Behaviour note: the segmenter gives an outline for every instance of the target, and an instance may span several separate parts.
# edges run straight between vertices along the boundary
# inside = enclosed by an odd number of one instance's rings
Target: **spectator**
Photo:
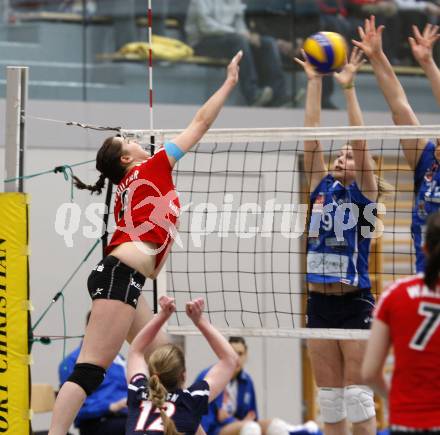
[[[249,105],[256,106],[280,105],[284,103],[286,94],[286,85],[282,65],[281,57],[275,38],[263,35],[249,31],[244,18],[245,5],[239,0],[191,0],[188,11],[185,28],[188,42],[194,49],[197,55],[221,58],[229,58],[238,51],[242,50],[244,54],[241,64],[240,85],[243,94]]]
[[[318,0],[318,4],[320,9],[320,25],[322,29],[336,32],[341,34],[348,39],[350,39],[352,35],[351,25],[347,18],[347,12],[345,0]]]
[[[210,403],[208,413],[202,419],[202,425],[207,435],[258,435],[262,433],[270,435],[288,435],[289,431],[293,433],[316,433],[317,427],[311,422],[304,426],[289,426],[283,421],[277,418],[264,420],[259,420],[258,415],[254,385],[251,376],[243,370],[244,365],[247,359],[247,344],[243,337],[230,337],[229,341],[237,354],[239,358],[238,364],[231,380],[226,388],[215,400]],[[197,378],[197,381],[203,379],[209,369],[204,369]]]
[[[350,23],[347,18],[346,0],[318,0],[318,4],[320,12],[320,30],[325,31],[330,31],[339,33],[345,37],[349,41],[351,40],[352,34]],[[334,92],[334,79],[332,75],[328,75],[323,77],[322,98],[322,108],[327,109],[337,109],[331,99],[331,97]]]
[[[246,14],[248,26],[252,32],[256,32],[260,34],[264,34],[275,38],[280,52],[284,56],[283,61],[287,62],[290,67],[292,64],[292,58],[299,54],[294,40],[296,31],[298,26],[293,17],[294,9],[290,1],[282,0],[271,0],[270,4],[265,0],[244,0],[246,7]]]
[[[417,12],[425,14],[427,18],[430,21],[440,16],[440,6],[436,2],[413,0],[395,0],[396,3],[400,11],[408,11],[412,13]]]
[[[116,0],[97,1],[97,15],[112,16],[114,19],[115,49],[118,50],[126,44],[137,41],[145,41],[148,34],[144,31],[142,35],[135,19],[139,16],[144,18],[146,14],[146,8],[145,1],[137,0],[126,0],[124,1]],[[168,0],[153,0],[152,7],[154,16],[153,25],[153,34],[165,35],[165,21],[168,11]]]
[[[79,430],[81,435],[125,435],[125,428],[127,416],[127,385],[125,373],[125,361],[121,355],[118,355],[108,369],[105,379],[98,389],[86,399],[75,420],[75,425]],[[59,377],[61,385],[65,382],[73,371],[75,364],[80,352],[81,346],[79,346],[63,360],[59,366]],[[90,312],[86,316],[86,324],[89,322]]]
[[[421,29],[428,23],[437,24],[440,14],[440,6],[434,2],[429,1],[407,0],[395,0],[399,10],[399,14],[400,30],[397,39],[406,42],[407,40],[407,35],[412,33],[412,26],[414,25]],[[407,58],[409,63],[413,61],[410,48],[406,43],[403,46],[403,51],[401,56]]]
[[[364,20],[374,14],[378,23],[385,26],[384,51],[392,64],[400,64],[399,53],[401,39],[395,36],[401,33],[400,24],[400,18],[398,12],[398,8],[395,0],[348,0],[347,8],[352,29],[356,29],[364,24]]]

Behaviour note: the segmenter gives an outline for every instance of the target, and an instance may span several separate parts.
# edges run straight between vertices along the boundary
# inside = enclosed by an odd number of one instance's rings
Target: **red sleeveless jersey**
[[[156,252],[156,265],[158,265],[170,246],[176,234],[180,205],[172,177],[172,169],[165,150],[161,149],[153,156],[146,161],[132,168],[125,176],[119,184],[116,191],[114,210],[114,216],[116,224],[116,229],[106,250],[106,255],[110,254],[115,247],[126,242],[144,241],[155,243],[157,247]]]
[[[390,408],[390,424],[422,429],[440,427],[440,280],[435,292],[428,289],[423,282],[423,275],[419,275],[400,280],[393,284],[382,296],[376,309],[376,318],[389,325],[391,339],[394,350],[395,364],[392,380],[389,404]]]

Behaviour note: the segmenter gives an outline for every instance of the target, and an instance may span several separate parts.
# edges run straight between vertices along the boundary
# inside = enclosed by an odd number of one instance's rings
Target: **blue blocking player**
[[[197,299],[186,304],[186,313],[205,338],[219,359],[202,380],[185,389],[186,374],[184,354],[180,348],[172,344],[167,344],[154,350],[146,364],[145,353],[162,327],[176,309],[174,299],[164,296],[160,300],[161,311],[142,329],[131,344],[128,356],[127,377],[129,381],[128,394],[128,410],[127,435],[152,435],[161,432],[170,435],[204,433],[200,426],[201,416],[207,412],[209,402],[213,401],[229,382],[238,363],[238,358],[235,351],[225,338],[215,329],[203,315],[204,303],[203,299]]]
[[[411,232],[415,248],[416,258],[416,273],[422,273],[425,268],[425,255],[423,250],[426,221],[429,214],[440,210],[440,173],[439,169],[440,155],[440,145],[424,138],[401,140],[402,149],[407,163],[414,172],[414,203],[412,213],[412,219]],[[382,48],[382,41],[383,25],[376,28],[374,16],[365,22],[364,28],[359,28],[361,42],[353,41],[365,54],[369,59],[374,71],[379,86],[392,113],[393,120],[396,125],[411,125],[416,126],[420,124],[408,100],[404,90]],[[422,34],[414,28],[414,38],[410,39],[413,53],[422,66],[430,81],[435,95],[440,103],[440,75],[437,68],[433,69],[432,60],[423,66],[423,59],[432,57],[432,46],[438,38],[437,34],[438,28],[428,26]]]
[[[323,149],[320,141],[305,141],[304,146],[304,164],[310,187],[310,198],[312,209],[307,248],[307,279],[309,290],[307,313],[307,328],[343,328],[368,329],[370,325],[374,303],[368,271],[368,258],[379,193],[383,187],[374,173],[374,162],[369,153],[366,142],[362,140],[353,140],[340,150],[330,173],[324,159]],[[365,342],[353,340],[316,340],[308,340],[308,348],[318,389],[318,397],[325,434],[348,434],[347,418],[353,425],[354,434],[376,434],[375,410],[372,390],[361,383],[360,368],[365,348]],[[363,120],[355,89],[355,75],[363,62],[360,50],[355,49],[341,72],[334,75],[341,86],[345,96],[350,125],[355,126],[363,125]],[[305,127],[318,127],[320,123],[322,79],[307,60],[295,59],[304,69],[308,79],[305,118]]]

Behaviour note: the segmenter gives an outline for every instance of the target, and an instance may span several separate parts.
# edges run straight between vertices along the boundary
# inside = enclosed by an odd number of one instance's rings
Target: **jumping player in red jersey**
[[[391,434],[396,435],[409,433],[424,434],[440,434],[440,254],[440,212],[429,215],[424,249],[426,257],[425,273],[397,281],[382,295],[376,310],[370,337],[362,367],[363,379],[378,392],[389,399]],[[395,364],[390,388],[382,372],[390,347],[394,349]]]
[[[159,432],[169,435],[204,433],[200,426],[201,417],[208,411],[208,403],[214,400],[224,389],[230,380],[238,363],[238,356],[230,344],[209,322],[203,315],[204,302],[202,298],[186,303],[186,313],[203,335],[219,359],[210,369],[202,380],[195,382],[185,390],[186,372],[184,354],[178,346],[167,344],[157,348],[151,353],[147,364],[145,360],[145,353],[164,324],[176,309],[174,299],[164,296],[160,300],[161,311],[143,328],[133,341],[130,347],[127,364],[128,396],[128,413],[126,435],[152,435]]]
[[[76,178],[76,187],[100,193],[104,187],[106,178],[118,185],[115,206],[115,217],[117,228],[107,249],[106,256],[94,269],[88,278],[88,289],[93,301],[90,320],[86,330],[82,348],[72,375],[62,386],[56,400],[49,435],[65,435],[86,397],[98,387],[104,378],[106,369],[114,359],[126,338],[130,342],[152,317],[152,312],[141,293],[146,278],[155,278],[165,260],[176,232],[179,204],[172,180],[171,171],[176,162],[192,147],[197,144],[213,123],[231,92],[238,82],[241,51],[228,64],[226,81],[203,106],[187,128],[152,157],[138,143],[118,137],[107,138],[97,153],[96,168],[101,174],[97,183],[92,186],[86,185]],[[151,348],[167,342],[167,336],[162,332],[156,336]]]

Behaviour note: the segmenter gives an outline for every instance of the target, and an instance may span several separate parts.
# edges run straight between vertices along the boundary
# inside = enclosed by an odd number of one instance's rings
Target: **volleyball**
[[[315,67],[318,72],[325,74],[339,70],[345,63],[347,55],[347,44],[345,38],[340,34],[333,32],[319,32],[306,39],[303,48],[306,54],[308,61]]]

